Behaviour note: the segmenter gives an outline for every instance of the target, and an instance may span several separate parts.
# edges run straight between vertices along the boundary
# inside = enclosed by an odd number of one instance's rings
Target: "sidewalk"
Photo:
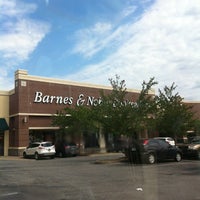
[[[24,158],[20,156],[0,156],[0,160],[19,160]]]
[[[99,156],[109,156],[118,155],[122,155],[123,157],[123,153],[119,152],[118,153],[116,152],[107,152],[103,153],[97,153],[89,154],[88,156],[94,157]]]
[[[121,153],[116,153],[112,152],[114,153],[110,152],[111,153],[104,152],[106,153],[95,153],[87,155],[79,155],[82,156],[97,157],[101,157],[108,156],[106,157],[113,156],[123,156],[123,154]],[[3,160],[19,160],[23,159],[23,156],[0,156],[0,161]]]

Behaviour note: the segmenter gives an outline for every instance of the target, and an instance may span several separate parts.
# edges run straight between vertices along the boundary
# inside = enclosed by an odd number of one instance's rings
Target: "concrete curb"
[[[24,158],[20,156],[0,156],[0,160],[20,160]]]
[[[108,164],[121,163],[126,161],[127,159],[124,157],[119,157],[121,158],[111,159],[97,160],[93,163],[95,164]]]
[[[121,153],[97,153],[96,154],[82,155],[79,156],[83,156],[96,157],[100,157],[109,156],[107,157],[112,156],[119,156],[117,155],[122,156],[124,155]],[[23,156],[0,156],[0,160],[22,160],[24,159]]]
[[[105,152],[107,153],[98,153],[87,155],[91,157],[102,156],[108,156],[119,155],[119,156],[124,154],[121,153],[117,153],[113,152],[109,153]]]

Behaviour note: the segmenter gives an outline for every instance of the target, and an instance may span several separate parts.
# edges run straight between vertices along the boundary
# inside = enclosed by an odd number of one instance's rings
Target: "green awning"
[[[5,119],[6,118],[0,118],[0,131],[10,130],[9,129],[8,124],[7,123]]]

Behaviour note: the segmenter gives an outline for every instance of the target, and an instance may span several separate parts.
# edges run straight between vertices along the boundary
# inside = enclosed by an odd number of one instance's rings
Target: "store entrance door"
[[[4,156],[4,132],[0,132],[0,156]]]

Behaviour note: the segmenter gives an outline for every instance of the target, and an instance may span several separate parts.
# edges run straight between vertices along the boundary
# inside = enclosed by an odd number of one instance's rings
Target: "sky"
[[[176,86],[176,91],[187,101],[200,101],[200,0],[81,0],[0,0],[0,90],[9,90],[14,88],[14,74],[16,70],[21,69],[27,70],[29,75],[39,76],[100,85],[110,86],[109,78],[115,78],[115,75],[119,75],[121,80],[125,80],[126,87],[132,89],[142,89],[142,85],[143,81],[148,82],[153,76],[158,83],[154,88],[157,94],[158,89],[162,89],[166,86],[170,87],[174,82]]]

